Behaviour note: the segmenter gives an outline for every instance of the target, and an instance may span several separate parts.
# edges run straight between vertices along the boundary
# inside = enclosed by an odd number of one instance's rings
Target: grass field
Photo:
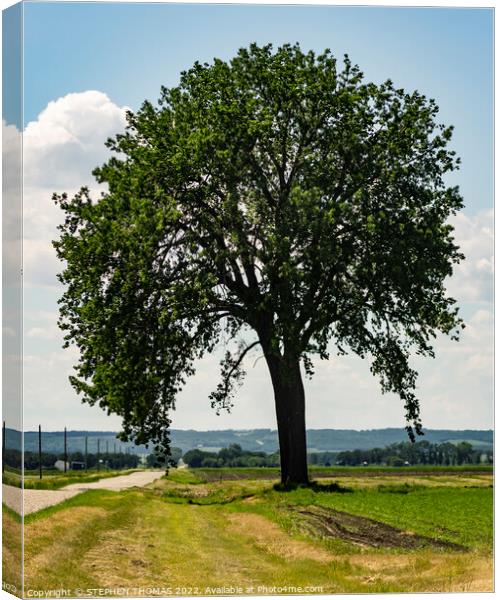
[[[491,470],[429,470],[420,474],[407,471],[374,474],[352,468],[341,477],[319,479],[315,487],[283,491],[276,489],[275,472],[260,469],[258,478],[247,470],[218,471],[218,480],[209,470],[177,470],[146,488],[117,492],[91,490],[58,505],[25,517],[26,590],[94,590],[94,594],[112,595],[110,588],[123,588],[122,594],[145,595],[231,594],[235,591],[252,594],[281,593],[492,591],[493,582],[492,542],[493,496]],[[15,527],[15,517],[7,511],[3,519]]]
[[[21,575],[22,537],[21,518],[13,511],[6,506],[2,504],[2,581],[7,584],[7,591],[21,590]]]
[[[432,474],[479,473],[477,472],[492,473],[492,465],[481,464],[479,465],[463,465],[447,466],[425,465],[402,467],[378,466],[358,466],[354,467],[346,466],[325,467],[321,466],[309,466],[309,472],[313,478],[351,477],[355,475],[373,476],[390,475],[399,477],[404,476]],[[268,479],[272,477],[279,479],[281,470],[277,467],[264,468],[260,467],[242,468],[222,467],[224,468],[199,468],[195,470],[199,477],[211,481],[223,479],[242,479],[246,478],[257,479]]]

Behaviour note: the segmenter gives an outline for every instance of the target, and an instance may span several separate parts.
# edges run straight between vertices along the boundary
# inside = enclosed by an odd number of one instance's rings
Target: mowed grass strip
[[[27,556],[27,589],[54,589],[62,585],[72,588],[125,586],[136,587],[157,586],[177,588],[197,586],[202,594],[207,586],[214,587],[232,585],[246,586],[323,585],[327,591],[338,591],[348,585],[338,574],[352,569],[342,561],[338,562],[312,543],[290,556],[287,549],[295,543],[273,523],[264,519],[272,545],[253,539],[252,529],[238,527],[238,520],[217,506],[193,506],[166,503],[155,494],[138,492],[102,493],[87,495],[88,506],[83,506],[81,494],[78,502],[70,501],[56,512],[54,508],[37,518],[32,518],[26,528]],[[277,531],[284,539],[277,544],[275,537]],[[266,529],[259,525],[259,533]]]
[[[460,474],[441,476],[403,477],[396,479],[392,477],[357,477],[347,480],[340,480],[339,490],[346,493],[338,493],[325,491],[335,480],[320,480],[315,489],[301,488],[288,492],[280,492],[273,490],[273,481],[240,479],[205,482],[200,478],[200,473],[184,470],[157,482],[156,489],[162,490],[165,500],[171,502],[202,504],[228,504],[254,498],[261,506],[251,506],[249,510],[264,510],[268,516],[287,521],[284,517],[275,515],[288,504],[300,506],[318,505],[377,520],[402,530],[461,545],[471,549],[486,552],[491,551],[493,538],[493,499],[492,476],[484,473],[472,478]],[[180,483],[194,478],[194,484]]]
[[[11,586],[13,585],[19,593],[21,589],[22,540],[22,534],[21,519],[19,515],[4,505],[2,505],[2,580]]]
[[[411,486],[396,483],[390,492],[387,485],[359,487],[343,494],[305,489],[283,492],[274,491],[272,481],[240,480],[206,482],[196,473],[182,469],[142,490],[114,492],[96,490],[81,494],[61,504],[29,516],[26,520],[26,589],[45,589],[101,587],[169,587],[174,594],[182,594],[182,587],[203,595],[208,587],[237,586],[257,588],[263,586],[313,587],[324,592],[485,591],[492,590],[491,525],[492,488],[451,487]],[[407,531],[464,544],[471,549],[465,553],[432,548],[413,550],[370,548],[339,541],[318,538],[302,528],[295,508],[314,506],[343,511],[386,522]]]

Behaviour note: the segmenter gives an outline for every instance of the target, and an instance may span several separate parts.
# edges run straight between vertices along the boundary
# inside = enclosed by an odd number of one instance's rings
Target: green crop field
[[[429,474],[445,474],[476,473],[481,472],[492,473],[492,465],[479,465],[459,465],[451,466],[421,465],[402,467],[380,466],[376,465],[370,466],[337,466],[333,467],[315,466],[309,466],[309,472],[313,478],[324,477],[350,477],[362,474],[368,476],[372,475],[377,477],[381,475],[406,476],[414,474],[422,475]],[[275,478],[279,480],[280,472],[279,467],[247,467],[243,468],[223,467],[215,468],[198,468],[192,470],[200,477],[207,480],[234,479],[242,479],[246,478],[265,479]]]
[[[218,477],[210,470],[177,470],[144,488],[117,492],[94,490],[75,496],[63,503],[25,517],[26,590],[76,589],[89,591],[123,587],[129,595],[207,595],[218,594],[313,593],[473,591],[492,591],[493,582],[492,540],[493,532],[493,495],[491,470],[447,469],[434,470],[367,473],[364,469],[343,470],[343,476],[317,479],[313,487],[280,491],[274,470],[258,469],[258,476],[247,469],[217,470]],[[15,515],[6,510],[4,520],[15,530]]]

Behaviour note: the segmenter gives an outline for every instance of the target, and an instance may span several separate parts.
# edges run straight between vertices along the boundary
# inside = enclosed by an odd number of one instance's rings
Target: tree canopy
[[[181,75],[179,86],[162,90],[157,106],[146,101],[138,111],[127,113],[128,129],[106,143],[115,154],[93,174],[108,189],[96,200],[85,187],[71,199],[65,194],[54,196],[66,215],[54,248],[65,263],[60,279],[66,287],[60,306],[60,322],[67,344],[76,343],[81,355],[71,382],[86,402],[123,416],[124,436],[168,447],[169,414],[187,378],[195,373],[195,361],[224,341],[227,349],[219,384],[210,397],[216,410],[229,409],[234,391],[244,375],[243,357],[258,344],[267,360],[275,389],[288,380],[301,387],[299,364],[312,376],[314,355],[326,360],[331,349],[370,358],[372,372],[380,378],[383,390],[397,393],[404,402],[410,438],[421,431],[418,399],[415,394],[416,373],[408,362],[412,352],[433,357],[432,342],[438,331],[456,338],[461,325],[454,299],[447,296],[444,282],[461,257],[448,218],[463,206],[458,188],[447,186],[443,177],[460,163],[448,146],[453,130],[437,122],[438,108],[434,100],[396,88],[390,80],[378,84],[365,82],[363,74],[346,56],[339,62],[327,51],[318,55],[291,44],[278,48],[252,45],[227,62],[197,63]]]

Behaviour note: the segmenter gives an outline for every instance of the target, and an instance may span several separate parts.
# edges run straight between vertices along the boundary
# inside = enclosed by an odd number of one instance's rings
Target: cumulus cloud
[[[107,138],[116,134],[124,129],[126,107],[120,107],[113,103],[104,93],[96,91],[88,91],[81,93],[72,93],[52,102],[41,112],[36,121],[31,122],[25,127],[24,137],[25,185],[52,189],[72,188],[94,183],[90,172],[107,158],[108,152],[104,144]]]
[[[448,291],[458,302],[493,302],[493,268],[494,240],[493,209],[482,211],[472,216],[462,213],[457,214],[451,222],[455,228],[455,239],[466,259],[455,267],[453,277],[448,280]]]
[[[22,218],[21,208],[22,186],[22,137],[18,129],[13,125],[8,125],[3,119],[2,124],[2,188],[3,204],[2,208],[3,230],[3,273],[4,285],[13,286],[19,285],[20,269]]]
[[[24,168],[24,264],[25,286],[39,285],[58,286],[56,274],[61,268],[50,242],[57,237],[56,225],[62,220],[60,210],[52,201],[52,194],[64,192],[74,194],[83,184],[97,192],[98,187],[91,174],[93,169],[104,162],[109,156],[109,151],[105,146],[105,140],[123,131],[126,122],[125,115],[127,107],[118,107],[103,93],[96,91],[89,91],[81,93],[72,93],[48,104],[35,121],[30,122],[26,127],[23,138]]]
[[[15,125],[7,124],[5,120],[2,120],[2,161],[3,165],[2,174],[2,181],[3,193],[8,192],[19,191],[21,183],[21,176],[22,140],[20,132]]]
[[[23,134],[23,260],[25,296],[31,305],[48,305],[51,310],[45,311],[25,309],[24,361],[25,401],[26,423],[28,427],[42,420],[47,427],[65,426],[69,413],[76,420],[73,425],[96,424],[103,420],[100,409],[80,406],[67,380],[72,366],[76,361],[77,353],[62,349],[62,333],[57,327],[57,299],[61,291],[56,276],[62,267],[50,242],[59,235],[56,228],[62,219],[61,211],[51,200],[53,192],[73,194],[84,184],[97,193],[98,188],[91,174],[92,170],[108,158],[109,152],[105,145],[106,139],[124,130],[126,107],[117,106],[102,92],[88,91],[83,93],[69,94],[48,104],[35,121],[28,123]],[[19,243],[21,194],[19,178],[15,176],[20,170],[21,133],[13,126],[3,123],[3,153],[4,171],[8,176],[4,181],[4,201],[9,212],[4,214],[12,225],[3,229],[12,239],[9,245],[4,244],[4,262],[12,253],[12,279],[19,270],[20,247]],[[64,415],[57,421],[57,413]]]
[[[486,308],[476,308],[469,318],[465,319],[466,328],[462,332],[459,343],[452,341],[448,338],[441,337],[436,344],[436,360],[421,359],[416,362],[419,373],[419,394],[423,401],[423,414],[441,427],[457,427],[484,428],[493,426],[494,392],[493,388],[494,356],[494,324],[493,305]]]
[[[21,421],[20,392],[21,363],[20,361],[22,325],[21,303],[22,299],[21,281],[22,223],[21,217],[22,163],[22,137],[17,128],[2,121],[2,221],[3,238],[2,245],[3,319],[3,357],[4,419],[17,427]]]

